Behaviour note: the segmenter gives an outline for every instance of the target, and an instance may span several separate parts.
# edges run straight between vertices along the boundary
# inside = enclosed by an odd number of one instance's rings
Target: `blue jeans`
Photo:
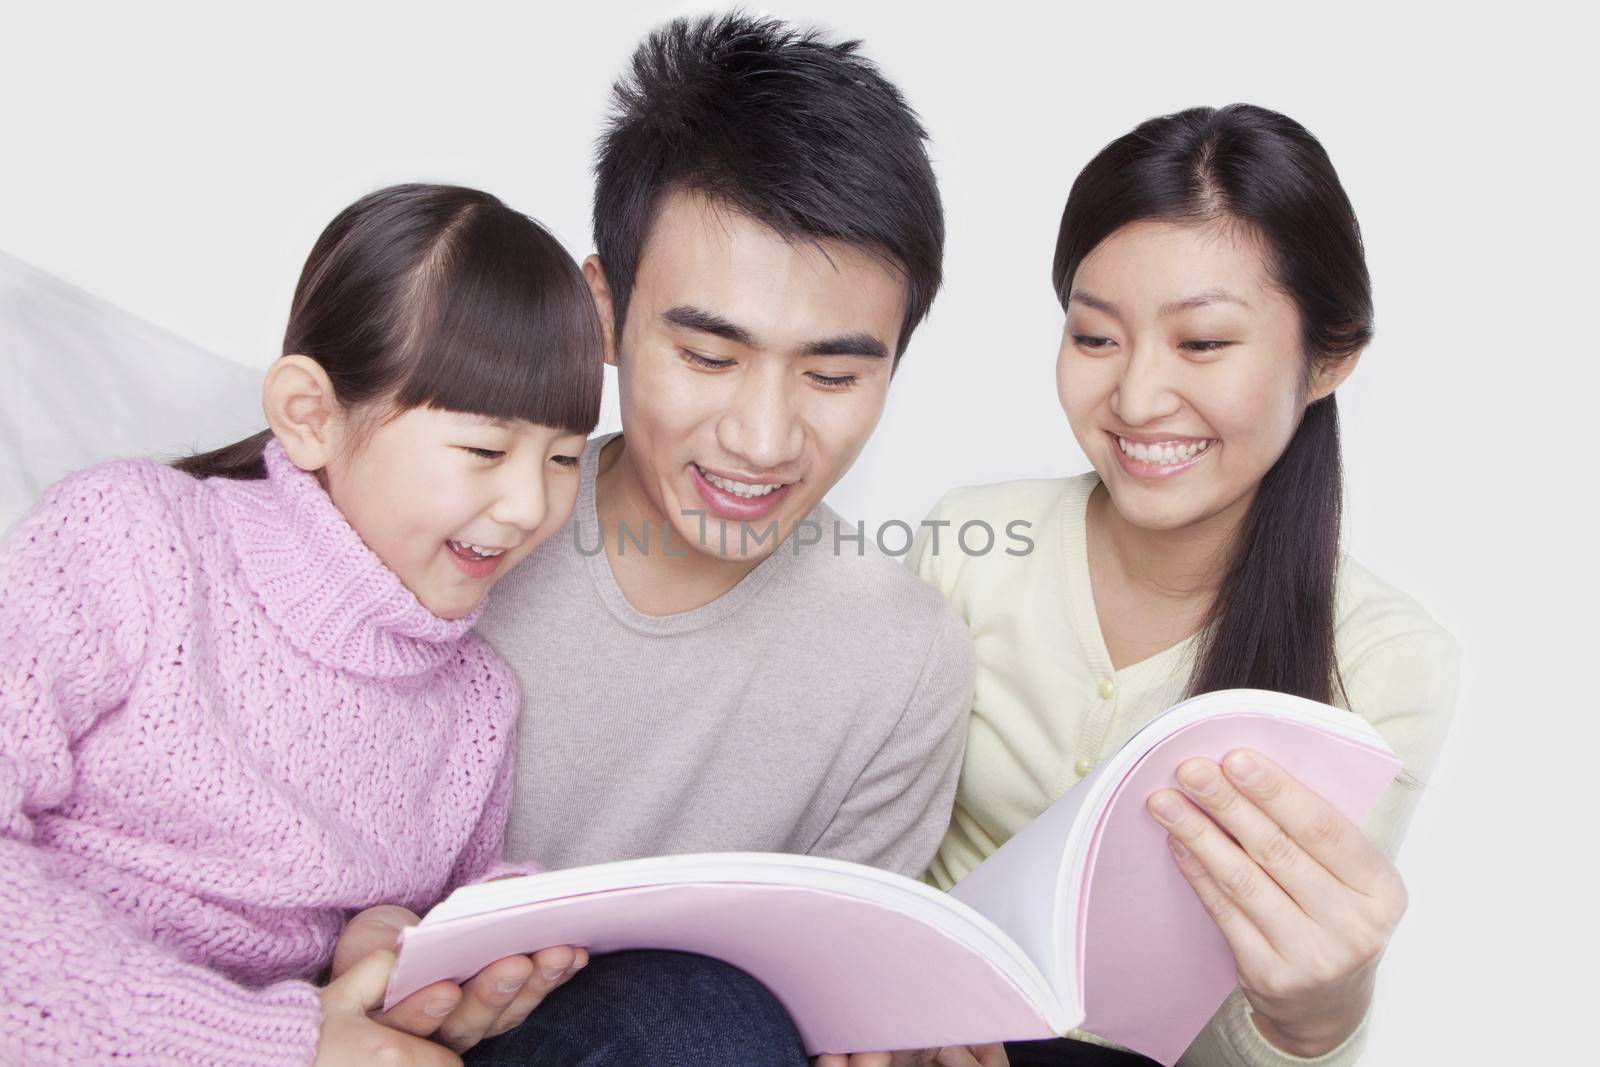
[[[519,1028],[481,1043],[464,1056],[467,1067],[745,1067],[805,1067],[808,1062],[792,1019],[767,989],[739,969],[703,956],[664,951],[632,951],[593,956],[589,965],[548,997]]]

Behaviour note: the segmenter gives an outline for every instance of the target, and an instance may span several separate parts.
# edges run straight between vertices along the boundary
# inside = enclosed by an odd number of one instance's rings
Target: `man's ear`
[[[336,453],[343,428],[340,408],[330,378],[320,364],[304,355],[290,354],[279,358],[268,370],[263,387],[263,409],[269,426],[291,460],[303,470],[316,471],[326,467]]]
[[[598,255],[592,253],[583,261],[582,270],[594,300],[602,332],[605,364],[617,366],[614,304],[613,297]]]
[[[1313,403],[1333,393],[1348,377],[1354,369],[1365,349],[1358,349],[1353,352],[1336,360],[1320,362],[1313,374],[1307,404]]]

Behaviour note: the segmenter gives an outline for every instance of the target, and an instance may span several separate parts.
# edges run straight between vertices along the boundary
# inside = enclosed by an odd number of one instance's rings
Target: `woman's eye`
[[[683,356],[692,364],[710,369],[719,369],[733,365],[734,360],[715,360],[689,350],[681,350]]]
[[[1081,348],[1093,351],[1106,349],[1114,343],[1108,338],[1094,335],[1073,334],[1074,342]]]
[[[503,451],[479,448],[467,446],[463,446],[466,451],[473,455],[486,460],[491,460],[499,458],[504,455]]]
[[[832,376],[813,373],[808,376],[814,381],[828,389],[844,389],[853,386],[859,378],[855,375],[846,375]]]
[[[1206,339],[1198,339],[1182,342],[1179,347],[1187,351],[1204,353],[1220,351],[1236,342],[1230,341]]]
[[[579,465],[579,457],[571,455],[556,455],[551,457],[551,461],[562,467],[569,468],[577,468]]]

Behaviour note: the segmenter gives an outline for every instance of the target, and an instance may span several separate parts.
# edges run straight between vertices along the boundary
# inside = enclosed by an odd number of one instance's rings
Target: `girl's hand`
[[[382,1003],[395,955],[387,950],[372,953],[319,992],[323,1019],[313,1067],[366,1067],[379,1062],[396,1067],[461,1067],[461,1060],[454,1054],[423,1036],[414,1036],[378,1023],[367,1015]]]
[[[1253,1007],[1256,1026],[1271,1043],[1292,1054],[1311,1058],[1329,1051],[1355,1031],[1370,1004],[1377,963],[1407,905],[1407,894],[1397,870],[1352,822],[1265,757],[1247,750],[1236,750],[1220,765],[1207,759],[1190,759],[1178,768],[1178,780],[1189,795],[1168,788],[1150,795],[1147,808],[1169,832],[1169,843],[1180,869],[1234,952],[1241,989]]]
[[[814,1058],[812,1067],[1007,1067],[1008,1060],[1002,1044],[987,1044],[915,1051],[858,1053],[847,1056],[831,1054]]]
[[[544,949],[533,955],[508,956],[490,964],[462,986],[445,980],[422,988],[394,1006],[389,1012],[373,1016],[375,1022],[409,1034],[429,1037],[461,1054],[485,1038],[504,1033],[521,1024],[549,993],[563,984],[589,962],[587,950],[562,946]],[[393,951],[401,930],[421,921],[412,911],[392,904],[366,909],[351,920],[340,937],[334,952],[331,974],[335,979],[376,951]]]

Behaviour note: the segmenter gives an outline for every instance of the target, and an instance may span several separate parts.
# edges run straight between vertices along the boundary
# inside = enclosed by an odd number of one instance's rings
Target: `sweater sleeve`
[[[879,867],[917,878],[930,862],[948,826],[966,740],[975,671],[971,638],[961,618],[941,603],[920,676],[896,724],[846,796],[838,812],[809,852]]]
[[[1350,709],[1371,721],[1402,761],[1403,769],[1362,824],[1363,833],[1392,860],[1396,858],[1403,836],[1434,767],[1453,712],[1460,660],[1459,646],[1446,632],[1408,612],[1408,618],[1383,620],[1366,628],[1365,640],[1351,649],[1348,669],[1343,671],[1344,691]],[[1181,1059],[1179,1067],[1347,1067],[1357,1062],[1365,1047],[1372,1007],[1355,1031],[1341,1045],[1315,1058],[1296,1057],[1267,1042],[1254,1023],[1251,1005],[1237,987]]]
[[[514,674],[504,662],[496,662],[495,669],[501,683],[500,691],[505,694],[510,706],[506,716],[511,733],[506,738],[495,783],[472,834],[457,860],[450,877],[449,889],[480,882],[540,873],[544,868],[533,862],[512,863],[503,859],[505,830],[509,815],[515,781],[517,749],[514,733],[520,695]],[[487,655],[496,656],[484,646]]]
[[[110,1061],[237,1065],[305,1065],[313,1060],[320,1027],[320,1006],[314,987],[296,981],[250,990],[175,955],[102,896],[82,890],[61,876],[41,820],[71,799],[75,786],[74,749],[96,722],[120,709],[138,678],[152,609],[140,579],[142,554],[172,550],[155,512],[129,505],[118,482],[142,476],[134,464],[114,464],[80,473],[56,485],[0,544],[0,1044],[27,1065]]]

